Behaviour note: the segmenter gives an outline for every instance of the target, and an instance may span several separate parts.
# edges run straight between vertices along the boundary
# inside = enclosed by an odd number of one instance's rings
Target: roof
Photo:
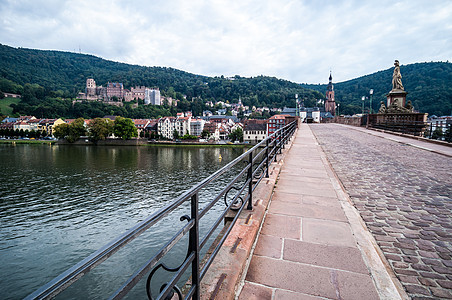
[[[36,123],[40,123],[41,119],[33,119],[28,121],[29,124]]]
[[[136,125],[146,125],[151,121],[148,119],[133,119],[133,123]]]
[[[3,118],[2,123],[16,122],[18,119],[19,118],[14,118],[8,117],[4,119]]]
[[[275,115],[269,118],[270,119],[274,120],[275,119],[286,119],[284,118],[288,115],[284,115],[280,114],[281,115]]]
[[[250,123],[245,125],[244,131],[266,131],[266,123]]]
[[[285,107],[282,112],[282,114],[287,114],[291,116],[296,116],[297,110],[296,108],[291,108]]]

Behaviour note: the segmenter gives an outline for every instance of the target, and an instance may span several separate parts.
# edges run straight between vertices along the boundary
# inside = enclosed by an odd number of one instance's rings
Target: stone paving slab
[[[375,239],[384,257],[410,297],[414,299],[452,299],[452,159],[448,155],[452,148],[363,129],[335,124],[319,124],[311,127],[351,200]]]
[[[308,126],[304,123],[300,128],[290,150],[286,156],[253,254],[245,278],[244,285],[237,299],[380,299],[379,293],[363,257],[364,255],[355,238],[336,191],[337,187],[332,184],[334,173],[325,162],[323,154]],[[401,299],[400,294],[394,293],[392,299]]]

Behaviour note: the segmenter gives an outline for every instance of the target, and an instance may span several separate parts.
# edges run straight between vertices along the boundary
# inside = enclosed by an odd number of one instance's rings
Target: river
[[[37,145],[0,145],[0,226],[0,299],[21,299],[142,220],[197,183],[245,151],[239,148],[130,147],[61,146]],[[97,299],[104,298],[113,291],[162,244],[163,239],[175,231],[174,226],[183,211],[177,211],[158,226],[151,229],[61,294],[60,298],[69,299],[86,298]],[[186,246],[182,245],[173,251],[174,262],[170,259],[168,263],[175,265],[185,256]],[[214,188],[204,191],[202,197],[206,199],[220,188],[218,183]],[[206,231],[209,221],[215,217],[213,212],[204,222],[201,229]],[[131,295],[143,295],[143,283]],[[225,207],[220,205],[212,211],[219,211]]]

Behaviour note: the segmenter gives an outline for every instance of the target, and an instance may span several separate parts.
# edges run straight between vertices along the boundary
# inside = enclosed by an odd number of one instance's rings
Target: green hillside
[[[170,68],[156,67],[147,67],[109,61],[90,55],[81,54],[58,51],[48,51],[20,48],[15,48],[0,44],[0,76],[20,85],[30,84],[38,84],[48,90],[52,90],[65,97],[74,97],[78,91],[84,91],[86,78],[93,77],[98,85],[104,85],[108,82],[122,82],[126,88],[143,85],[160,88],[162,94],[182,100],[185,94],[189,102],[195,98],[201,98],[204,102],[209,100],[237,102],[240,96],[244,105],[266,105],[272,107],[281,107],[285,105],[294,106],[294,94],[299,93],[313,102],[322,95],[315,91],[306,89],[295,83],[271,77],[261,76],[250,78],[245,78],[237,76],[231,79],[220,77],[209,77],[191,74],[186,72]]]
[[[429,113],[429,115],[452,115],[452,63],[446,62],[431,62],[429,63],[419,63],[401,66],[402,80],[405,89],[408,93],[407,100],[411,100],[416,110]],[[336,101],[341,103],[341,113],[349,114],[359,112],[361,112],[362,100],[362,96],[369,96],[369,89],[374,89],[373,102],[373,109],[378,109],[380,101],[386,101],[386,95],[392,88],[392,74],[394,68],[385,70],[344,82],[334,83],[335,97]],[[320,91],[326,91],[326,84],[324,85],[302,85],[302,86]],[[369,104],[369,100],[366,100],[366,108]]]
[[[33,114],[51,117],[55,116],[70,117],[96,117],[105,114],[119,114],[129,117],[155,117],[167,114],[174,114],[179,110],[192,110],[195,116],[201,113],[207,101],[222,101],[237,102],[240,97],[245,106],[294,107],[294,94],[305,100],[305,106],[313,106],[317,99],[324,98],[326,85],[299,84],[273,77],[261,76],[246,78],[238,76],[232,78],[200,76],[171,68],[138,66],[110,61],[90,55],[58,51],[48,51],[20,48],[15,48],[0,44],[0,91],[24,94],[23,100],[18,104],[12,104],[15,114]],[[452,114],[452,63],[432,62],[401,66],[404,86],[416,110],[431,114],[442,115]],[[85,83],[88,77],[93,77],[98,85],[104,85],[108,82],[122,82],[126,88],[143,85],[160,88],[162,95],[180,100],[177,109],[168,107],[140,107],[134,110],[129,107],[117,108],[97,102],[72,105],[71,101],[66,99],[74,98],[79,91],[84,91]],[[352,80],[335,84],[336,101],[341,103],[341,113],[351,114],[361,112],[361,96],[367,95],[371,87],[375,91],[373,99],[374,109],[378,109],[380,101],[385,100],[385,95],[391,88],[392,68]]]

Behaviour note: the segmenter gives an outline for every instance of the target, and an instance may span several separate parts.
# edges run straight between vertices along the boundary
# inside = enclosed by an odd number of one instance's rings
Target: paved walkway
[[[391,280],[374,249],[370,239],[365,236],[365,229],[359,221],[359,217],[343,192],[320,147],[317,143],[308,125],[302,124],[286,158],[250,263],[239,299],[360,299],[402,299],[395,284]],[[384,274],[385,279],[376,278],[378,273]]]
[[[451,152],[452,148],[364,129],[336,124],[318,124],[311,127],[356,208],[361,215],[395,273],[412,299],[437,299],[441,298],[452,299],[452,158],[446,154]]]

